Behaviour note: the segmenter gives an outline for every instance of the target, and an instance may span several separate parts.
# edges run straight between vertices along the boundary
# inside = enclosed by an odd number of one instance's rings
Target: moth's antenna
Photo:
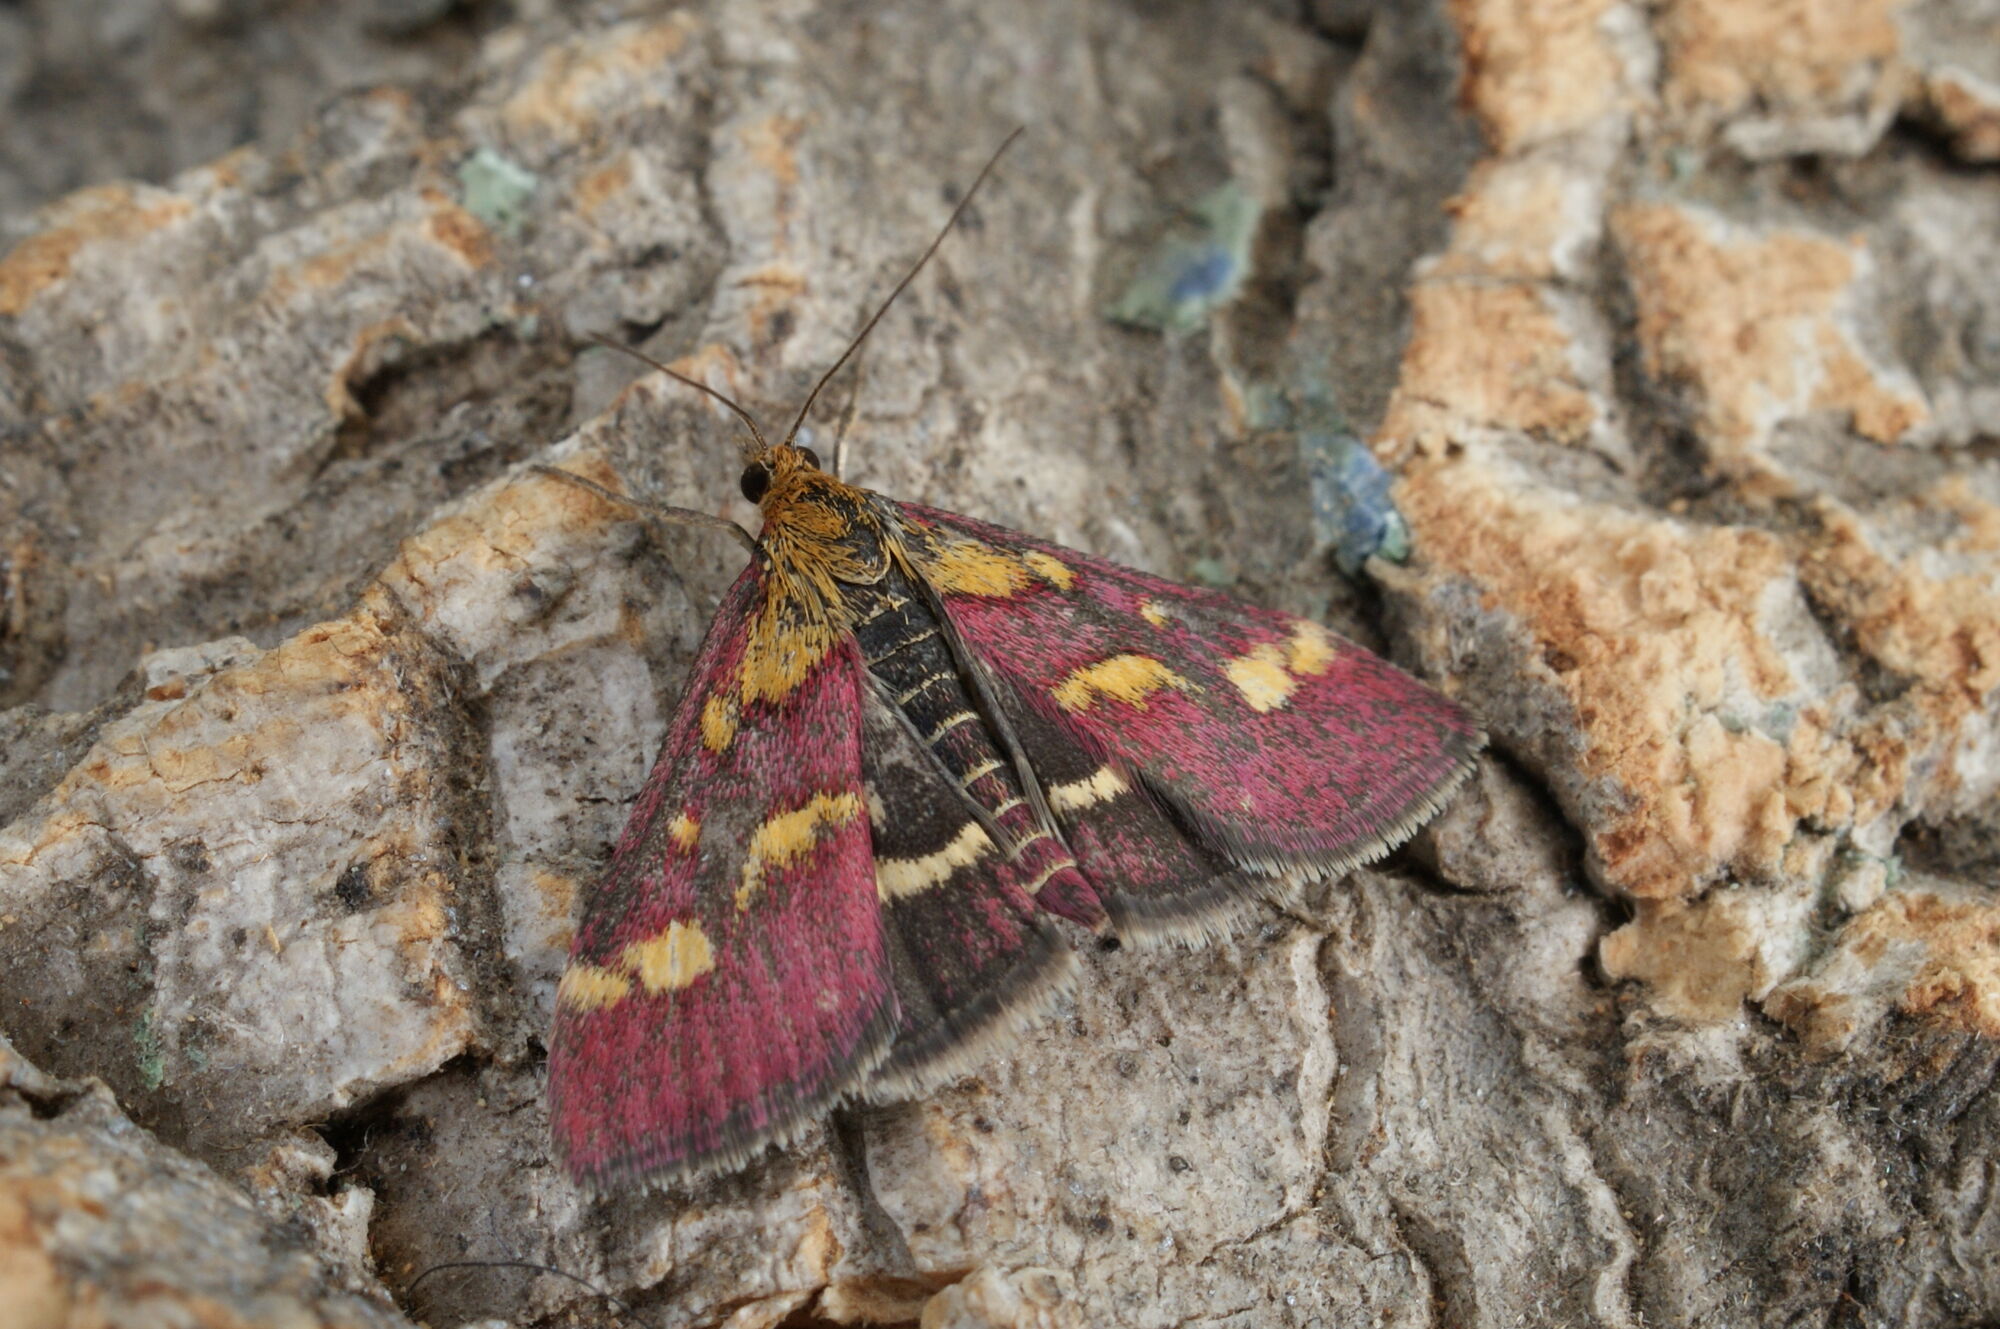
[[[749,429],[759,451],[767,449],[768,445],[755,419],[737,402],[706,384],[680,372],[632,347],[597,334],[591,334],[588,339],[601,346],[627,355],[676,380],[705,394],[719,402],[737,416]]]
[[[791,444],[823,388],[848,362],[888,309],[923,269],[961,217],[977,192],[1009,147],[1025,131],[1025,125],[1014,129],[996,149],[927,249],[852,340],[836,362],[822,375],[806,399],[784,440],[785,445]]]

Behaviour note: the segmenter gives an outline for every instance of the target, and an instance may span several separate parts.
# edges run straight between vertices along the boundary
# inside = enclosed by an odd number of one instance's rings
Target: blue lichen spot
[[[1220,245],[1212,243],[1193,251],[1177,276],[1168,294],[1168,299],[1177,305],[1189,305],[1213,300],[1228,293],[1240,273],[1237,259]]]
[[[1347,432],[1304,430],[1299,438],[1310,479],[1315,523],[1319,537],[1332,545],[1336,563],[1345,574],[1355,575],[1370,557],[1382,557],[1392,562],[1403,562],[1410,553],[1410,530],[1391,499],[1393,479],[1358,438]]]
[[[1410,555],[1410,530],[1392,499],[1393,478],[1349,427],[1344,414],[1323,385],[1309,383],[1304,386],[1276,387],[1259,385],[1245,395],[1254,427],[1293,430],[1309,479],[1315,537],[1322,546],[1331,546],[1337,566],[1348,576],[1356,575],[1371,556],[1402,563]]]
[[[1195,226],[1167,237],[1141,265],[1137,276],[1105,312],[1111,320],[1132,326],[1176,333],[1194,332],[1204,325],[1210,313],[1233,300],[1249,270],[1252,245],[1263,207],[1239,185],[1231,181],[1206,195],[1194,205]]]

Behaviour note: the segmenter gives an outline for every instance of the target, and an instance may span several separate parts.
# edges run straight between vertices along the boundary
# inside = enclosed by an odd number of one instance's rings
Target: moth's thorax
[[[879,584],[896,558],[896,539],[870,494],[818,470],[799,449],[781,446],[767,449],[751,462],[768,468],[769,485],[759,500],[764,522],[758,545],[768,570],[764,602],[757,611],[743,663],[744,700],[775,701],[786,696],[853,626],[853,589]]]
[[[771,467],[771,483],[759,504],[764,519],[760,541],[775,571],[783,578],[817,589],[827,601],[837,602],[841,595],[834,583],[873,584],[885,573],[890,555],[882,519],[869,494],[817,469],[800,456],[798,448],[778,447],[767,450],[766,461]]]
[[[758,459],[770,468],[770,485],[759,502],[767,535],[776,528],[795,529],[821,539],[838,539],[869,506],[867,492],[846,484],[805,461],[796,448],[773,447]]]

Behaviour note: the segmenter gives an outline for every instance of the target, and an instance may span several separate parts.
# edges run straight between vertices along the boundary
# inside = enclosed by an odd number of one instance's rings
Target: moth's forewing
[[[766,1144],[783,1141],[851,1091],[888,1052],[897,1013],[872,867],[862,763],[863,668],[850,638],[822,655],[780,696],[747,700],[741,678],[754,634],[783,629],[762,622],[766,573],[759,560],[732,585],[702,646],[660,755],[603,878],[588,898],[559,991],[549,1053],[549,1107],[556,1150],[571,1175],[598,1186],[646,1177],[673,1178],[736,1166]]]
[[[937,591],[962,641],[1045,722],[1139,786],[1207,853],[1250,872],[1336,874],[1378,856],[1416,831],[1467,774],[1484,737],[1465,710],[1373,654],[1314,623],[1250,606],[1220,593],[1185,587],[1007,530],[916,505],[898,504],[914,560]],[[1102,894],[1154,892],[1142,860],[1113,850],[1100,871],[1117,880],[1093,881]],[[1120,811],[1134,806],[1125,790],[1072,809],[1071,825],[1097,824],[1113,840]]]

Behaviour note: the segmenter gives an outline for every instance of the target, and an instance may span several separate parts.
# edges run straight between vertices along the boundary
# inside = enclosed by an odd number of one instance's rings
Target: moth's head
[[[740,478],[740,486],[745,498],[765,508],[805,487],[809,487],[827,480],[817,454],[810,448],[784,443],[761,447],[751,453]]]

